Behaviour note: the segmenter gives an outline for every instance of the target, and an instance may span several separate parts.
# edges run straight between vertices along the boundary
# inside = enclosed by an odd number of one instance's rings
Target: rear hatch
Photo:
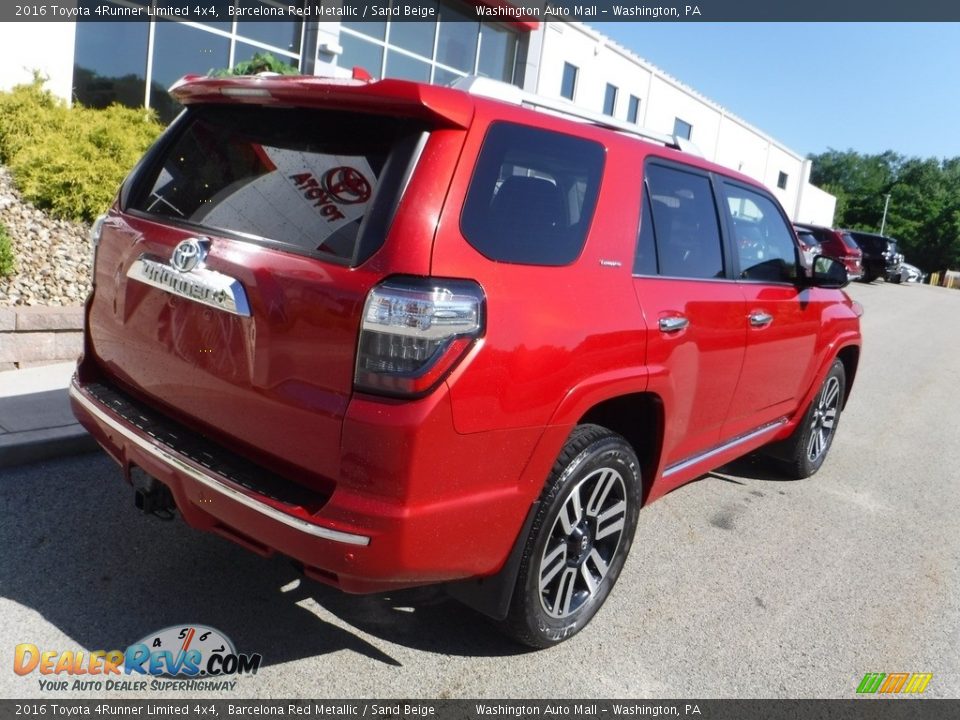
[[[199,103],[190,108],[157,144],[122,190],[121,203],[105,220],[97,252],[94,295],[89,318],[91,360],[107,380],[184,425],[256,461],[285,472],[295,469],[295,478],[320,490],[337,472],[341,423],[352,391],[360,319],[367,292],[393,268],[390,262],[369,261],[383,245],[431,126],[428,118],[381,114],[366,111],[252,104]],[[418,237],[405,237],[403,272],[427,274],[432,230],[426,223]]]

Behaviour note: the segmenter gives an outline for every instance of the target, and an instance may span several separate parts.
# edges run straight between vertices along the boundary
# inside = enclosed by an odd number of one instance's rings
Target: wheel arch
[[[663,401],[657,394],[649,392],[637,392],[608,398],[597,403],[585,411],[575,425],[592,424],[599,425],[624,437],[634,450],[640,463],[641,477],[641,502],[645,503],[650,490],[659,465],[663,441],[665,417]]]
[[[843,363],[845,375],[845,389],[842,409],[846,407],[846,404],[849,398],[858,367],[860,354],[860,347],[857,345],[846,345],[838,350],[836,357]]]

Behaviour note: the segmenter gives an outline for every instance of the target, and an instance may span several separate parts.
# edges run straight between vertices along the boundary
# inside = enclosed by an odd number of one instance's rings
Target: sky
[[[800,154],[821,153],[830,148],[872,154],[891,150],[907,156],[946,158],[960,156],[960,23],[711,23],[597,22],[590,25]]]

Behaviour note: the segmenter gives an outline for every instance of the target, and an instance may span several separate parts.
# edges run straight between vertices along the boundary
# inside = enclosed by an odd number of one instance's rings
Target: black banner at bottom
[[[960,700],[864,697],[850,700],[459,700],[105,700],[0,700],[0,719],[21,717],[60,718],[100,717],[201,718],[229,719],[234,718],[293,717],[305,720],[351,720],[365,718],[373,720],[470,720],[546,718],[553,720],[590,720],[620,718],[687,718],[693,720],[815,720],[819,718],[834,718],[864,720],[929,720],[960,716]]]

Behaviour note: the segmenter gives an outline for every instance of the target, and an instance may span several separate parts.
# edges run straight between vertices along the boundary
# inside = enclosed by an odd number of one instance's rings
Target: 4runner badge
[[[129,267],[126,277],[178,296],[240,316],[250,316],[251,312],[243,286],[239,281],[232,277],[203,267],[210,241],[190,238],[177,245],[168,265],[159,258],[144,254]]]

